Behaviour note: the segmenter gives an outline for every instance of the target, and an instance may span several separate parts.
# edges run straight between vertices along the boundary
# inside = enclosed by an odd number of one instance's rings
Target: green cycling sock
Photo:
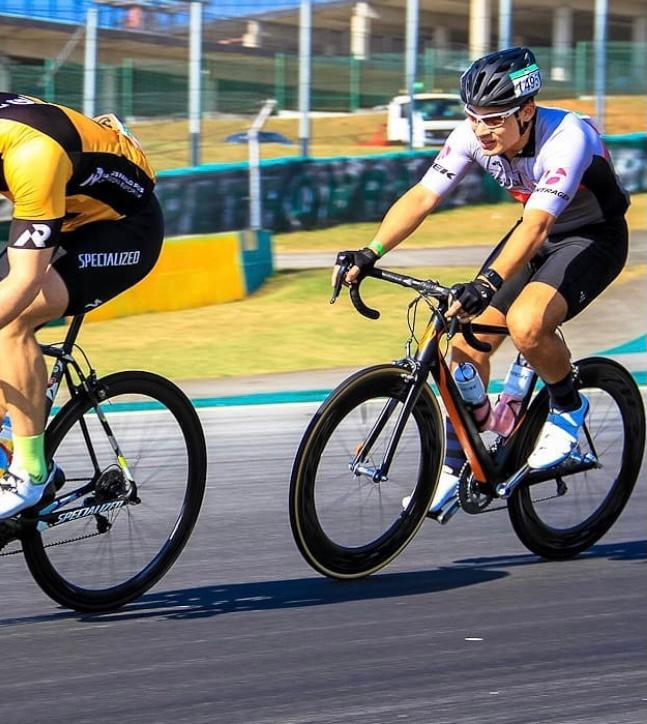
[[[14,448],[14,459],[17,467],[26,471],[34,483],[41,484],[46,481],[48,474],[47,465],[44,452],[44,432],[39,435],[31,436],[13,436]]]

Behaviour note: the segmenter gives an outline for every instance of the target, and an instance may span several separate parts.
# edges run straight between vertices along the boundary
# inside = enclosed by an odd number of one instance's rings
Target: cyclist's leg
[[[571,372],[569,350],[556,331],[559,324],[575,316],[603,291],[621,271],[626,261],[627,249],[627,231],[624,218],[550,237],[544,245],[544,260],[530,282],[518,297],[508,313],[508,327],[515,343],[547,385],[550,399],[551,412],[536,446],[528,461],[531,467],[544,468],[559,464],[566,459],[577,446],[579,433],[588,412],[588,401],[576,391]]]
[[[47,375],[45,363],[34,336],[34,330],[39,324],[59,316],[83,313],[110,299],[139,281],[152,269],[160,253],[163,234],[162,216],[154,196],[143,210],[121,220],[96,222],[61,236],[62,256],[54,261],[48,271],[39,296],[30,307],[0,333],[0,346],[5,356],[5,370],[0,381],[11,417],[15,423],[15,449],[12,477],[11,489],[3,494],[0,503],[0,517],[8,517],[39,502],[48,483],[58,475],[56,465],[48,470],[44,456],[44,404]]]
[[[32,436],[42,434],[44,427],[44,398],[47,381],[47,372],[45,362],[35,337],[35,329],[47,322],[62,316],[68,304],[69,297],[66,286],[58,273],[51,266],[46,274],[40,291],[30,306],[11,322],[0,329],[0,354],[3,360],[0,387],[2,391],[1,407],[7,406],[10,415],[14,435],[23,436]]]
[[[443,468],[438,487],[430,508],[430,514],[435,515],[451,507],[457,499],[457,486],[460,473],[466,461],[466,457],[450,418],[445,417],[446,450]],[[486,353],[478,351],[469,345],[462,335],[457,335],[452,339],[451,369],[463,362],[471,362],[477,369],[487,389],[490,376],[490,358],[506,338],[502,335],[477,333],[477,338],[491,345],[491,350]],[[476,323],[497,326],[505,326],[507,312],[533,272],[533,266],[529,265],[511,279],[506,281],[500,290],[495,294],[489,307],[473,321]],[[482,409],[475,410],[475,417],[480,427],[489,429],[493,423],[488,400]],[[481,269],[488,267],[498,255],[517,224],[505,235],[486,260]]]
[[[555,330],[561,323],[576,316],[598,296],[618,275],[624,266],[627,254],[627,230],[624,218],[552,236],[543,244],[541,261],[527,284],[509,309],[507,320],[512,339],[546,383],[554,384],[571,370],[569,351]]]
[[[44,442],[44,407],[47,372],[43,357],[34,335],[35,327],[60,315],[67,305],[67,291],[59,275],[49,266],[43,278],[40,290],[31,304],[14,319],[0,328],[0,352],[3,362],[0,374],[0,386],[3,398],[2,402],[9,414],[12,426],[13,458],[8,471],[3,470],[2,489],[0,496],[0,519],[8,518],[38,503],[50,488],[50,483],[56,483],[62,475],[56,466],[49,466],[45,457]],[[2,263],[4,274],[8,273],[7,259],[3,258]],[[5,445],[8,438],[4,433]]]
[[[528,264],[525,268],[519,271],[513,278],[506,280],[500,290],[493,296],[490,306],[474,320],[474,323],[487,325],[500,326],[506,326],[506,314],[534,272],[533,264]],[[490,358],[503,342],[505,337],[501,335],[478,333],[477,338],[491,345],[491,351],[486,353],[480,352],[469,345],[462,335],[457,335],[452,341],[452,369],[459,363],[469,361],[477,368],[486,388],[490,377]],[[496,246],[481,267],[480,272],[489,267],[497,257],[514,230],[520,222],[518,221]]]

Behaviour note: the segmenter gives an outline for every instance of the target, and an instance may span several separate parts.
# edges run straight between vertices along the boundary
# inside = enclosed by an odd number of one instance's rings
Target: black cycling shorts
[[[65,283],[69,296],[69,302],[63,316],[70,316],[84,313],[101,305],[142,280],[153,268],[160,254],[163,238],[163,222],[162,213],[157,199],[152,195],[150,199],[142,209],[119,220],[89,223],[74,231],[60,234],[52,265]],[[6,251],[2,251],[0,259],[0,278],[5,278],[9,268]]]
[[[491,304],[505,315],[524,287],[530,282],[542,282],[554,288],[564,297],[568,306],[567,319],[573,318],[592,302],[620,273],[626,262],[628,251],[628,230],[624,216],[570,231],[550,235],[541,246],[539,251],[522,270],[505,282],[499,291],[493,296]],[[491,266],[517,225],[502,239],[484,264],[482,270]]]

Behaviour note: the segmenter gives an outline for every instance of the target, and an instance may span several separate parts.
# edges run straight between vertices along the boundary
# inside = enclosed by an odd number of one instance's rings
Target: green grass
[[[502,203],[467,207],[437,212],[428,217],[419,228],[406,242],[407,248],[429,248],[449,246],[480,245],[494,245],[506,232],[519,216],[520,208],[518,204]],[[278,252],[301,251],[329,251],[338,250],[342,247],[351,249],[364,247],[374,236],[379,224],[371,222],[339,225],[333,228],[277,234],[273,236],[274,249]]]
[[[405,289],[367,280],[364,291],[366,302],[383,312],[379,321],[371,321],[359,316],[352,307],[346,294],[334,305],[330,305],[330,270],[277,273],[256,293],[243,301],[175,312],[144,315],[102,322],[85,323],[79,341],[101,374],[128,368],[150,369],[176,380],[236,376],[343,367],[356,367],[402,356],[407,332],[405,308],[414,295]],[[491,243],[503,234],[518,212],[516,205],[501,204],[468,208],[444,212],[431,217],[419,234],[429,233],[428,239],[442,238],[442,245],[465,243]],[[318,249],[337,250],[342,246],[359,247],[367,243],[376,225],[359,224],[318,231],[279,235],[276,240],[276,250]],[[427,268],[405,270],[415,276],[434,277],[447,284],[468,278],[474,273],[477,260],[467,260],[465,268]],[[635,228],[645,228],[647,194],[635,195],[629,223]],[[63,334],[61,326],[42,329],[38,338],[45,342],[57,341]],[[646,270],[637,267],[622,274],[625,281]],[[412,246],[430,246],[421,237],[406,242]]]
[[[405,243],[407,248],[435,248],[449,246],[482,245],[493,246],[509,229],[520,214],[522,208],[516,203],[501,203],[466,207],[441,211],[430,215],[421,226]],[[377,223],[342,224],[333,228],[277,234],[273,236],[274,249],[278,252],[301,251],[335,251],[341,248],[362,248],[372,239],[378,227]],[[632,204],[628,213],[629,227],[635,229],[647,229],[647,193],[632,195]]]
[[[407,334],[406,307],[414,295],[408,290],[368,279],[362,289],[366,302],[383,312],[378,322],[365,319],[354,311],[346,294],[334,305],[330,305],[330,273],[326,270],[278,273],[258,292],[243,301],[175,312],[144,315],[102,322],[86,323],[78,340],[102,375],[119,369],[136,368],[151,370],[174,379],[212,378],[340,367],[354,367],[400,357]],[[474,273],[472,268],[435,269],[433,273],[442,283],[450,284]],[[63,327],[41,329],[39,341],[52,342],[63,337]],[[412,269],[406,271],[415,276],[426,277],[432,274],[432,269]]]

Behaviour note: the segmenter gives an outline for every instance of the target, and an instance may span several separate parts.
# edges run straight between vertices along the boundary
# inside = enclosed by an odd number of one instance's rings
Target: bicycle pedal
[[[427,513],[427,517],[443,525],[447,524],[451,519],[460,509],[460,503],[457,495],[456,497],[450,499],[440,510],[435,512],[429,511]]]

